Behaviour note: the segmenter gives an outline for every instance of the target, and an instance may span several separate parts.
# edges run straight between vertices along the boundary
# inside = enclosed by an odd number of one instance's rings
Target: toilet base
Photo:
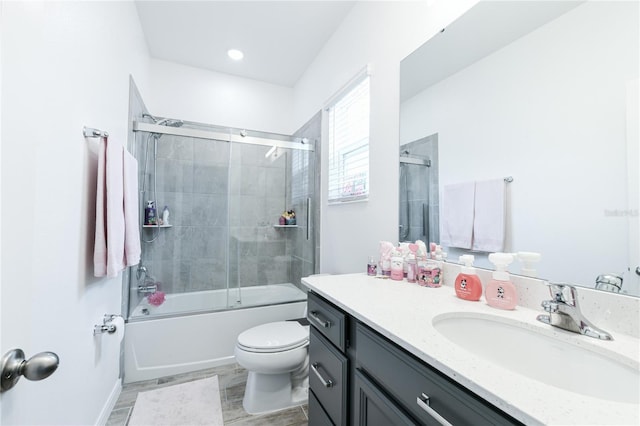
[[[245,392],[243,400],[243,407],[248,414],[260,414],[292,407],[306,403],[308,399],[308,387],[304,386],[304,382],[299,386],[292,389],[291,378],[291,373],[277,374],[263,374],[250,371],[248,375]]]

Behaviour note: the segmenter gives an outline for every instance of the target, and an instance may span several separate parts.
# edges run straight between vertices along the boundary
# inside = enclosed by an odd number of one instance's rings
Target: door
[[[639,144],[640,136],[638,115],[640,114],[639,105],[639,94],[640,87],[638,78],[627,83],[627,150],[628,192],[628,199],[629,241],[629,272],[628,276],[623,284],[623,290],[635,295],[640,295],[640,214],[639,210],[640,202],[640,174],[638,168],[638,164],[640,164],[640,149]]]

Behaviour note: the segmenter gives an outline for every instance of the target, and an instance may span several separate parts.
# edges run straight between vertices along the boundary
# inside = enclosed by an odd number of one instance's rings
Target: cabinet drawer
[[[328,342],[315,328],[311,327],[310,332],[309,355],[309,387],[333,423],[337,425],[346,425],[348,388],[347,384],[348,366],[347,358]]]
[[[308,426],[334,426],[330,419],[313,393],[313,391],[309,391],[308,406],[308,417],[309,419]]]
[[[453,382],[431,367],[418,361],[393,343],[386,340],[359,322],[356,327],[356,337],[357,363],[370,377],[399,403],[412,417],[427,425],[436,425],[441,424],[436,418],[440,416],[450,423],[457,426],[464,425],[505,425],[520,424],[519,422],[487,403],[465,388]],[[430,399],[428,403],[417,401],[426,397]]]
[[[345,314],[340,311],[328,302],[311,292],[308,292],[308,312],[307,317],[311,324],[317,329],[330,341],[343,352],[346,350],[346,339]]]

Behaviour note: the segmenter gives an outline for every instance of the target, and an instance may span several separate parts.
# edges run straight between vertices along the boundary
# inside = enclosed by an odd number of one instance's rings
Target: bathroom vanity
[[[378,279],[361,274],[317,276],[302,279],[308,287],[308,318],[311,324],[309,354],[309,425],[329,425],[452,424],[456,425],[565,424],[638,424],[640,406],[635,395],[615,401],[554,386],[535,374],[535,367],[524,366],[533,377],[518,371],[518,362],[502,365],[500,358],[490,360],[455,343],[440,325],[453,318],[492,318],[497,326],[515,321],[530,332],[548,333],[550,339],[584,346],[627,364],[631,373],[638,370],[637,338],[616,333],[614,342],[604,342],[535,323],[536,311],[520,306],[514,311],[498,311],[483,302],[469,302],[456,298],[453,287],[426,288],[405,282]],[[520,354],[505,350],[504,361]],[[523,350],[536,353],[525,341]],[[542,360],[542,368],[553,360]]]

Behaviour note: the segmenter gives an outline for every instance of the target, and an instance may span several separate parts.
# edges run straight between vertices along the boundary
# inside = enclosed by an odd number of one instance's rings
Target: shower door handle
[[[306,226],[306,237],[307,241],[310,240],[311,217],[311,198],[307,198],[307,213],[306,217],[307,221]]]
[[[425,235],[427,244],[428,244],[430,240],[429,235],[429,204],[427,203],[423,203],[423,235]]]

